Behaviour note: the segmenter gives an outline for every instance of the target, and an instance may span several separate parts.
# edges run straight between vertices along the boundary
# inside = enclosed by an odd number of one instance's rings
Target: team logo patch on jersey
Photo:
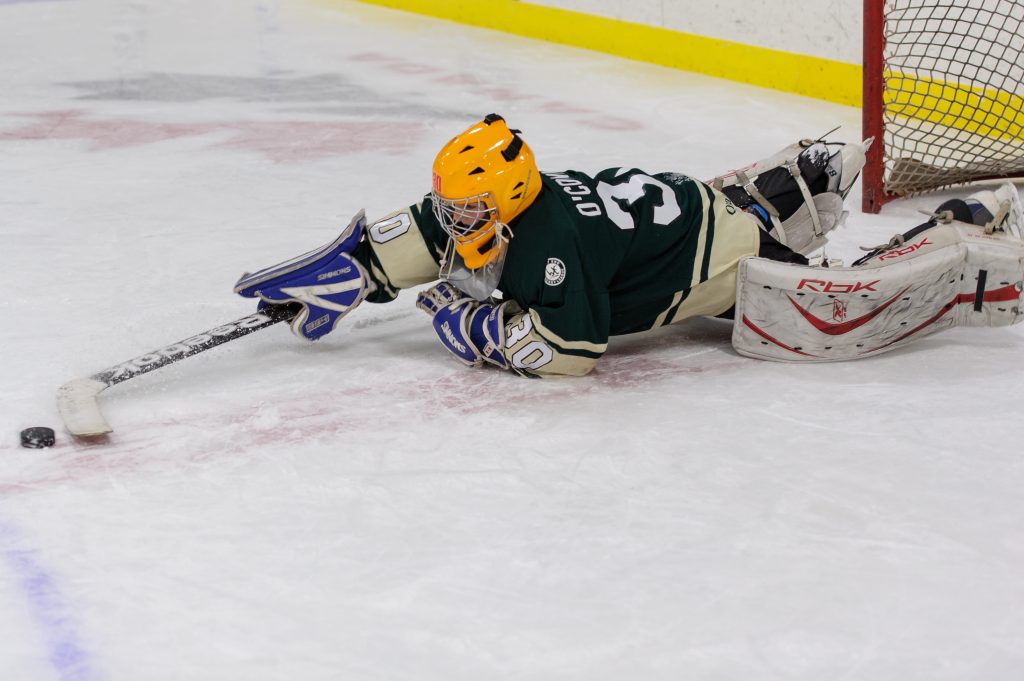
[[[545,283],[550,286],[556,286],[561,284],[566,278],[566,269],[564,264],[560,259],[554,258],[548,258],[545,270]]]

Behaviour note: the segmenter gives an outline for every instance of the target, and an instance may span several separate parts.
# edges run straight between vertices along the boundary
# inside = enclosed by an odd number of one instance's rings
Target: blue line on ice
[[[54,579],[37,559],[35,551],[25,548],[20,534],[15,527],[0,518],[0,563],[5,563],[19,584],[28,603],[30,612],[40,629],[47,644],[47,656],[61,681],[96,681],[99,677],[93,673],[88,655],[79,642],[73,618],[69,616],[68,609]]]

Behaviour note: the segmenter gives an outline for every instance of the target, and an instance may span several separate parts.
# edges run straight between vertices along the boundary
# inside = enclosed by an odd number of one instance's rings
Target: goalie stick
[[[301,309],[296,305],[274,305],[266,309],[137,357],[84,378],[76,379],[61,386],[57,392],[57,405],[66,428],[72,435],[80,437],[95,437],[109,433],[113,430],[102,415],[97,400],[98,395],[109,387],[176,362],[199,353],[294,317]]]

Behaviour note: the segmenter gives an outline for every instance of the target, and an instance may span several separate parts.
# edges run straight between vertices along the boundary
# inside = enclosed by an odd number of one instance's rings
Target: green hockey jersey
[[[512,233],[498,289],[506,302],[504,354],[513,370],[529,376],[583,375],[605,351],[610,336],[642,331],[697,315],[715,315],[727,311],[734,303],[736,266],[741,258],[757,254],[760,233],[756,221],[711,187],[678,173],[647,174],[637,169],[607,169],[592,177],[576,171],[542,173],[543,188],[534,203],[509,224]],[[436,280],[448,239],[433,214],[429,195],[423,202],[389,215],[368,227],[368,239],[357,254],[378,286],[370,301],[391,301],[399,289]]]

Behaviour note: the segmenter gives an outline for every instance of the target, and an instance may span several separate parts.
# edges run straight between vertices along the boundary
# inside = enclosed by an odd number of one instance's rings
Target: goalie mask
[[[441,276],[453,282],[466,293],[482,301],[497,287],[510,234],[508,224],[530,206],[540,191],[541,183],[533,153],[515,130],[511,130],[500,115],[492,113],[451,140],[439,153],[434,161],[432,198],[434,214],[451,240]]]

